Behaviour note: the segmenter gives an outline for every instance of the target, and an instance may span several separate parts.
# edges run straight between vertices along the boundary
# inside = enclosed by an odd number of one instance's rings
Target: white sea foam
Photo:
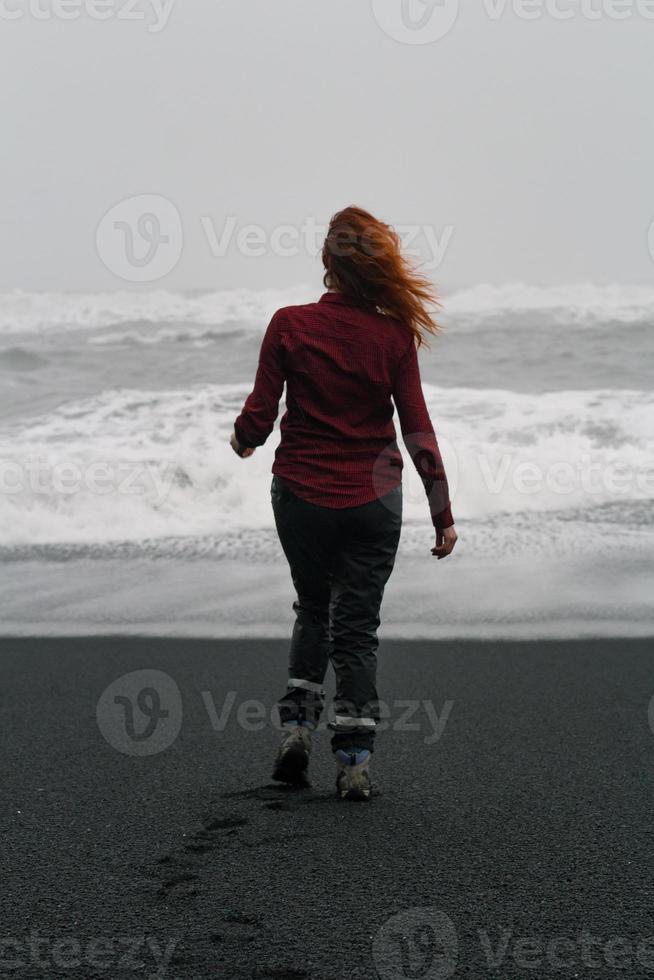
[[[19,291],[0,293],[0,336],[21,333],[53,332],[85,329],[91,331],[123,324],[187,324],[201,326],[227,326],[263,330],[275,310],[282,306],[314,301],[321,290],[305,284],[285,289],[252,290],[239,289],[183,295],[166,291],[97,293],[31,293]],[[518,314],[547,314],[551,320],[581,326],[606,321],[627,324],[654,321],[654,287],[645,285],[609,285],[575,284],[539,287],[515,283],[497,286],[485,284],[443,295],[444,318],[475,324],[480,320]],[[165,331],[160,338],[167,339]]]
[[[161,324],[185,322],[200,325],[235,324],[265,326],[274,312],[280,307],[311,301],[315,296],[309,287],[300,285],[283,290],[256,290],[239,289],[193,294],[172,293],[168,291],[92,293],[31,293],[20,291],[0,293],[0,335],[30,332],[94,329],[134,322]]]
[[[275,548],[269,499],[270,471],[277,432],[249,460],[238,460],[227,443],[233,422],[250,388],[245,385],[202,385],[186,390],[147,391],[110,389],[95,397],[71,401],[43,417],[21,420],[0,430],[0,538],[7,549],[29,550],[55,546],[63,556],[67,549],[140,546],[148,553],[212,552],[229,557]],[[516,528],[516,535],[504,534],[506,548],[543,547],[541,530],[550,522],[585,528],[577,544],[583,550],[594,525],[610,526],[625,519],[636,528],[652,521],[652,414],[654,395],[640,391],[591,390],[525,395],[503,390],[424,387],[428,405],[437,428],[453,490],[455,512],[459,520],[477,528]],[[422,486],[405,455],[405,519],[429,526]]]
[[[521,283],[512,283],[503,285],[480,284],[444,297],[443,302],[445,316],[473,321],[516,314],[547,314],[550,322],[559,322],[580,326],[591,325],[597,322],[609,322],[627,324],[654,321],[654,287],[647,285],[615,284],[601,286],[588,283],[569,284],[550,286],[534,286]]]

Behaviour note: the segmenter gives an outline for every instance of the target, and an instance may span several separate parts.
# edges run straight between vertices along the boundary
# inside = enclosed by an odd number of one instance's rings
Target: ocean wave
[[[60,332],[79,330],[96,331],[106,328],[129,325],[129,330],[112,338],[98,339],[98,343],[126,342],[152,343],[158,340],[183,339],[187,326],[263,331],[274,311],[284,306],[314,301],[322,290],[305,284],[283,289],[254,290],[240,289],[191,294],[173,293],[167,291],[95,293],[31,293],[19,291],[0,293],[0,336],[24,333]],[[500,285],[483,284],[443,295],[443,321],[472,326],[497,319],[507,318],[533,324],[534,318],[546,317],[552,322],[583,326],[606,322],[626,325],[652,322],[654,318],[654,286],[615,284],[611,285],[573,284],[541,287],[518,283]],[[175,327],[148,334],[146,327],[166,328],[171,325]]]
[[[149,346],[159,344],[187,344],[198,347],[207,346],[217,341],[224,341],[255,333],[254,326],[260,327],[259,333],[263,333],[268,321],[263,319],[254,324],[244,324],[240,322],[228,320],[209,328],[203,324],[178,324],[171,326],[159,326],[143,321],[127,324],[123,330],[105,330],[95,333],[88,337],[88,345],[100,347],[133,346]]]
[[[654,287],[647,285],[623,284],[597,285],[589,283],[537,286],[520,283],[512,283],[503,285],[481,284],[443,297],[444,315],[473,324],[480,320],[519,316],[526,323],[534,322],[524,315],[547,316],[548,320],[573,326],[585,326],[601,323],[633,324],[654,321]]]
[[[607,541],[614,537],[616,525],[620,526],[620,548],[633,561],[650,558],[654,551],[654,526],[649,513],[645,514],[638,500],[619,505],[606,505],[584,512],[553,511],[546,514],[507,513],[485,518],[468,518],[460,528],[460,540],[457,546],[457,558],[508,560],[527,556],[535,558],[563,554],[598,558],[606,555]],[[196,535],[173,535],[144,538],[96,541],[60,541],[33,543],[0,544],[0,561],[5,562],[43,561],[63,563],[83,559],[99,560],[116,559],[125,560],[142,559],[195,561],[205,559],[218,562],[239,560],[259,564],[277,563],[285,559],[275,529],[268,526],[255,529],[226,529],[220,533]],[[404,521],[399,551],[400,558],[427,556],[433,544],[433,534],[428,519]]]
[[[122,291],[107,293],[30,293],[22,291],[0,293],[0,334],[33,333],[52,331],[88,330],[130,323],[158,324],[188,323],[208,326],[233,323],[261,327],[266,325],[276,309],[288,305],[308,302],[315,297],[310,287],[301,285],[285,289],[252,290],[239,289],[193,294],[172,293],[167,291],[135,292]]]
[[[31,371],[42,367],[47,364],[47,359],[33,351],[31,351],[20,346],[13,346],[0,350],[0,369],[7,371],[18,372]]]
[[[263,536],[273,528],[269,499],[270,472],[277,433],[248,460],[238,460],[227,443],[234,422],[250,386],[234,384],[159,391],[109,390],[91,398],[72,400],[44,416],[7,423],[0,430],[0,536],[6,548],[84,548],[129,546],[185,548],[202,540],[215,551],[217,540],[222,548],[264,549]],[[521,528],[552,519],[591,526],[588,516],[613,508],[615,525],[627,521],[643,529],[651,520],[652,475],[651,424],[654,394],[643,391],[589,390],[526,395],[499,389],[442,388],[424,385],[428,406],[437,428],[451,484],[455,513],[459,522],[520,522]],[[429,523],[423,488],[405,453],[404,495],[406,520]]]

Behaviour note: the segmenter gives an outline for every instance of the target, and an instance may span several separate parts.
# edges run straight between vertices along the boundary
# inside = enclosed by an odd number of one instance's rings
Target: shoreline
[[[445,627],[437,632],[429,633],[419,630],[411,631],[403,627],[382,625],[378,632],[380,644],[385,642],[429,643],[433,644],[468,642],[481,644],[514,643],[582,642],[587,641],[654,640],[654,622],[635,623],[610,620],[605,623],[567,623],[543,625],[523,624],[510,627],[487,625],[475,632],[465,627]],[[109,640],[135,639],[198,641],[290,641],[291,627],[285,632],[274,624],[261,624],[244,632],[228,631],[218,632],[213,624],[195,625],[184,630],[164,627],[159,623],[146,624],[140,623],[138,629],[127,626],[106,628],[89,623],[85,623],[52,627],[46,623],[37,623],[26,627],[20,624],[0,623],[0,642],[15,640],[78,640],[100,638]]]
[[[289,638],[292,627],[294,593],[285,560],[261,563],[252,560],[84,558],[65,562],[17,561],[0,566],[0,636],[139,636],[232,638]],[[642,556],[613,557],[600,564],[581,557],[490,558],[461,553],[439,563],[432,558],[400,557],[385,591],[379,639],[517,639],[654,636],[654,564]]]

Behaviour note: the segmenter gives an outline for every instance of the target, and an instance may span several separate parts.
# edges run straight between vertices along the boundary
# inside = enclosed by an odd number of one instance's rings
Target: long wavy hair
[[[441,331],[433,315],[440,307],[435,286],[414,268],[402,254],[399,235],[391,226],[384,223],[360,207],[350,206],[332,216],[322,250],[322,258],[325,269],[324,282],[325,286],[343,293],[357,305],[393,317],[405,325],[413,334],[418,347],[428,343],[427,337]]]

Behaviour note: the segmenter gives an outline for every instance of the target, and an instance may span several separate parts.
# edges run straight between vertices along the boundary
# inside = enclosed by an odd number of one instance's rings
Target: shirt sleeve
[[[404,444],[421,479],[428,499],[432,521],[435,528],[442,529],[452,526],[454,522],[450,505],[448,484],[440,451],[424,398],[415,343],[412,339],[409,349],[400,361],[393,388],[393,398],[398,412]]]
[[[285,381],[284,361],[280,330],[279,310],[272,318],[262,341],[254,386],[234,424],[234,430],[239,444],[245,448],[253,448],[264,444],[274,426]]]

